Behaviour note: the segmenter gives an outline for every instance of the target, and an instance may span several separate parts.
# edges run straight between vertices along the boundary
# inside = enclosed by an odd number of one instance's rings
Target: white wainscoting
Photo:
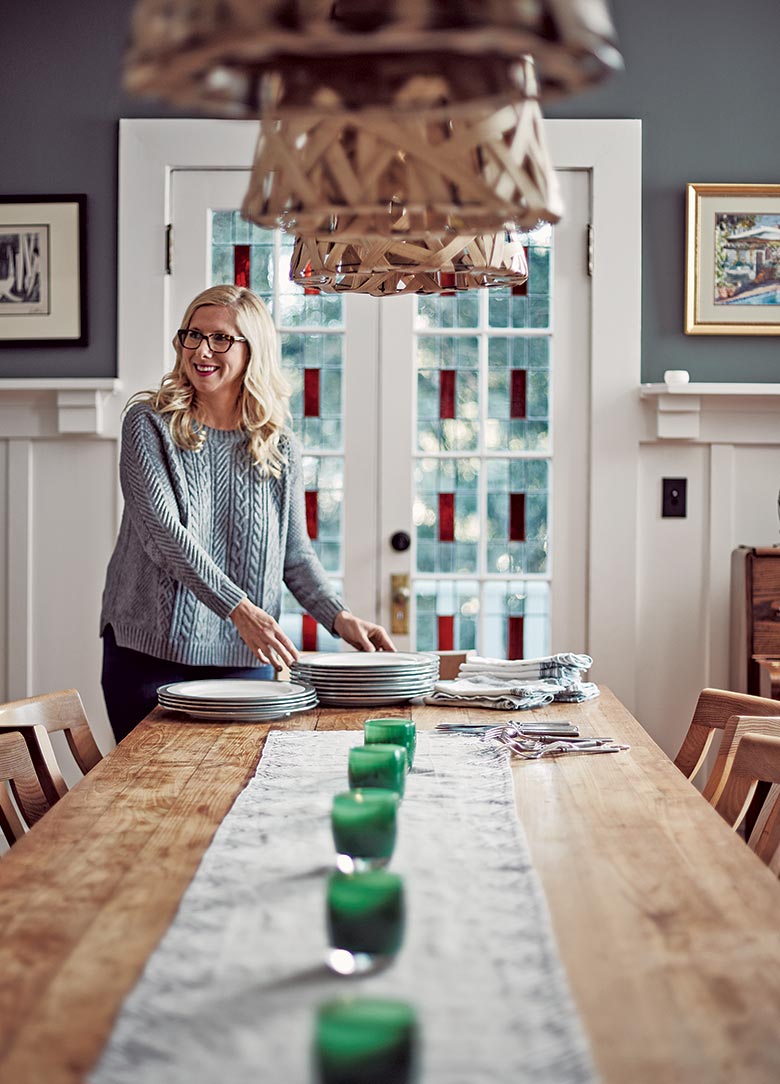
[[[79,689],[99,746],[105,753],[113,744],[100,689],[101,648],[98,620],[105,570],[117,534],[119,504],[116,419],[104,423],[103,405],[123,397],[116,381],[66,388],[69,402],[63,401],[63,389],[49,385],[0,387],[0,506],[4,517],[0,535],[0,648],[5,664],[0,670],[0,700],[14,699],[70,687]],[[70,783],[80,776],[62,742],[54,741],[58,752],[63,751],[64,774]]]
[[[700,690],[705,686],[729,688],[730,562],[732,549],[741,544],[764,546],[780,543],[777,502],[780,485],[780,385],[689,385],[683,391],[656,386],[643,387],[643,429],[639,461],[638,646],[637,717],[665,750],[674,755],[685,732]],[[663,477],[687,478],[687,518],[661,517],[661,490]],[[669,403],[678,417],[673,427],[669,428]],[[690,435],[663,436],[665,432]]]

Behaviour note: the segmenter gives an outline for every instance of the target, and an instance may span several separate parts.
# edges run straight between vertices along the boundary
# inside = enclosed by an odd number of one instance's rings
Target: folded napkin
[[[501,680],[486,674],[476,674],[451,680],[435,682],[433,693],[426,697],[424,702],[431,705],[484,707],[507,711],[522,710],[544,706],[554,701],[579,702],[595,698],[599,695],[598,687],[592,682],[551,680],[531,681]]]
[[[459,669],[476,671],[480,670],[525,671],[553,664],[561,666],[569,666],[587,670],[593,665],[593,659],[589,656],[584,654],[566,653],[559,653],[554,655],[528,659],[517,659],[509,660],[469,655]]]

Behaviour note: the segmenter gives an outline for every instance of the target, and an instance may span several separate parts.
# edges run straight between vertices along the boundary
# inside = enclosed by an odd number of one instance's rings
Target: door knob
[[[406,531],[398,531],[391,536],[390,543],[393,550],[397,552],[405,552],[410,546],[411,541],[410,536]]]

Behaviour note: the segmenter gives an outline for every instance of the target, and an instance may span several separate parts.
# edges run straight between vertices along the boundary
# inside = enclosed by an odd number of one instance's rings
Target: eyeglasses
[[[241,336],[233,336],[228,334],[217,332],[207,335],[195,329],[179,329],[176,334],[183,348],[194,350],[205,340],[211,353],[223,353],[228,351],[235,342],[247,342],[246,338]]]

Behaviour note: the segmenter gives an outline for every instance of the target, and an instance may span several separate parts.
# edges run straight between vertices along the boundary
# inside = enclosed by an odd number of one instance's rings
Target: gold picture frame
[[[705,335],[780,335],[780,184],[691,184],[686,187],[686,250],[685,333]]]

